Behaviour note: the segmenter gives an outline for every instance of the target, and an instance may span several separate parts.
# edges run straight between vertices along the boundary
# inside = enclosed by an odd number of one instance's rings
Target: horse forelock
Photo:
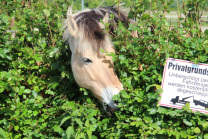
[[[110,6],[112,7],[106,7],[95,9],[88,10],[82,11],[73,15],[74,19],[78,26],[79,30],[79,37],[81,37],[81,40],[84,40],[88,42],[88,44],[92,44],[87,46],[90,47],[92,47],[93,50],[98,53],[100,52],[100,48],[106,50],[107,33],[103,30],[100,24],[100,22],[104,17],[106,13],[112,14],[114,15],[114,19],[109,21],[109,23],[117,23],[120,21],[126,24],[128,24],[127,14],[124,14],[126,13],[122,11],[118,11],[116,7]],[[67,25],[65,25],[65,28],[64,39],[69,41],[68,42],[70,45],[69,38],[71,37],[67,28]],[[115,25],[110,25],[109,27],[110,35],[116,27]],[[83,46],[78,46],[81,47]]]
[[[101,27],[99,23],[100,21],[104,16],[103,14],[98,13],[94,10],[89,10],[91,11],[81,13],[76,16],[75,15],[75,20],[79,28],[79,33],[82,34],[78,37],[83,37],[82,39],[86,41],[91,43],[91,47],[93,47],[93,50],[98,52],[100,49],[106,47],[103,44],[105,40],[106,34]]]

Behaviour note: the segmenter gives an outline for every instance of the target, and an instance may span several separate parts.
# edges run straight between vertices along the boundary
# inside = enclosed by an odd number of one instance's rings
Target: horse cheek
[[[72,55],[72,60],[71,58],[72,61],[71,62],[72,70],[74,77],[75,80],[80,87],[84,87],[83,81],[83,77],[84,73],[83,74],[82,69],[83,71],[81,63],[77,60],[76,55]]]

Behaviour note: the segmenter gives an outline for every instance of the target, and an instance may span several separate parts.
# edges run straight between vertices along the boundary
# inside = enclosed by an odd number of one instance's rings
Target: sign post
[[[183,107],[186,103],[190,103],[190,108],[194,111],[199,111],[203,113],[208,113],[208,64],[196,64],[193,62],[177,59],[169,58],[166,60],[166,64],[164,68],[163,78],[162,83],[162,87],[163,91],[161,99],[159,103],[162,106],[177,108],[179,109]]]

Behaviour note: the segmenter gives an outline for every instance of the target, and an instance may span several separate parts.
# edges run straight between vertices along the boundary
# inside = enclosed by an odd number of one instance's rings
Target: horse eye
[[[86,64],[93,63],[91,62],[93,61],[88,58],[84,57],[83,60]]]

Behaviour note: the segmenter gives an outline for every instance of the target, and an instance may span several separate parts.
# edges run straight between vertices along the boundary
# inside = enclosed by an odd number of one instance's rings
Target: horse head
[[[86,10],[79,13],[73,14],[69,14],[66,20],[66,24],[65,28],[64,39],[69,43],[70,49],[72,53],[71,58],[71,64],[74,77],[79,86],[90,90],[98,100],[102,103],[105,110],[110,115],[109,109],[118,109],[118,107],[112,99],[114,95],[117,95],[123,88],[122,84],[118,78],[114,70],[114,65],[111,56],[107,56],[100,51],[101,48],[109,53],[115,53],[114,47],[112,42],[109,36],[109,32],[104,31],[104,24],[113,22],[117,23],[121,20],[127,22],[127,15],[123,13],[119,13],[116,7],[105,7],[103,8],[94,9],[90,10]],[[114,14],[114,18],[113,21],[109,19],[109,14]],[[111,26],[111,29],[115,26]]]

